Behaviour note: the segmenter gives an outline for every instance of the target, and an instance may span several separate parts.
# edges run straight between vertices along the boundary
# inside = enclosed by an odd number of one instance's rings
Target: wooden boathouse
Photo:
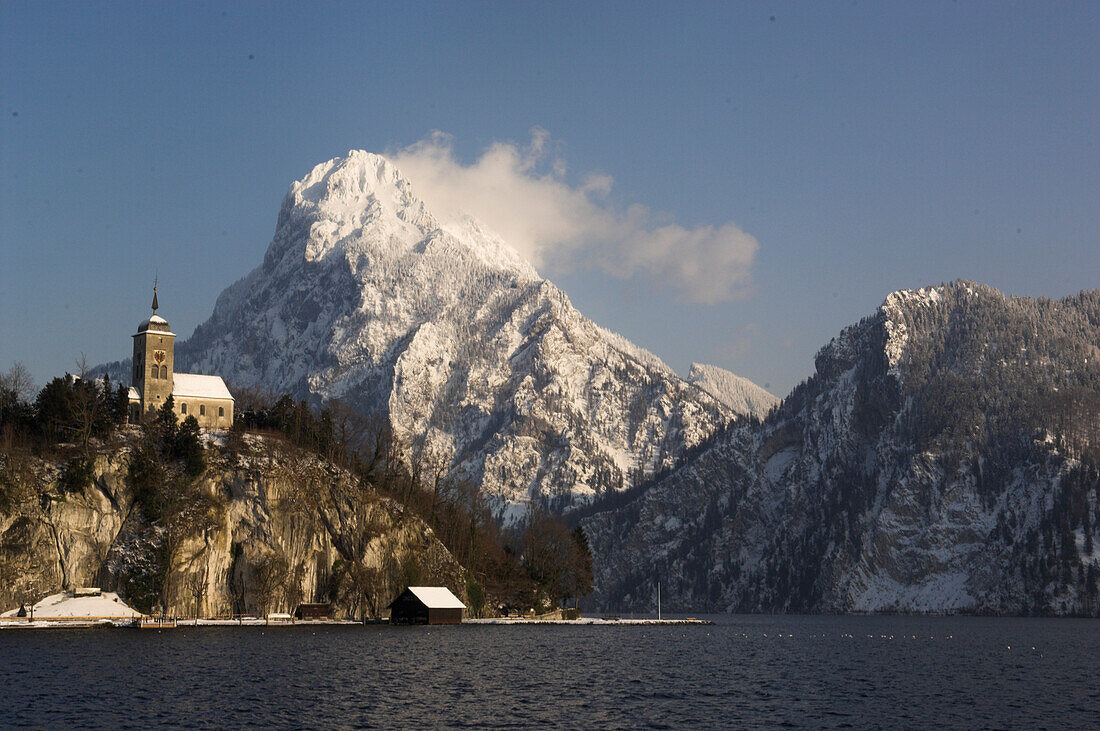
[[[328,620],[332,619],[332,606],[327,603],[300,603],[295,610],[294,615],[296,619],[303,620]]]
[[[391,624],[460,624],[465,606],[447,587],[428,587],[419,586],[406,588],[389,606]]]

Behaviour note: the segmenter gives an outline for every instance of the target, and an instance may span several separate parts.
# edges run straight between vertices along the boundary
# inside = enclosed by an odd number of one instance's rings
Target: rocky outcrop
[[[63,465],[25,456],[18,467],[17,491],[0,517],[0,603],[5,610],[55,591],[90,585],[116,591],[146,607],[161,600],[157,589],[164,586],[169,613],[211,615],[250,612],[292,611],[299,602],[332,601],[344,616],[380,615],[390,599],[409,583],[443,584],[464,597],[464,572],[426,524],[397,503],[359,485],[349,473],[277,440],[246,436],[244,445],[233,453],[214,440],[207,448],[209,467],[192,487],[204,510],[178,533],[180,538],[170,550],[166,545],[164,521],[148,519],[128,479],[130,448],[102,449],[94,458],[91,484],[76,493],[62,493],[59,481]]]

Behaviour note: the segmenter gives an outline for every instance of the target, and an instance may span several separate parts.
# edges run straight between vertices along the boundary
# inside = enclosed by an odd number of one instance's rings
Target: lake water
[[[716,626],[538,626],[190,628],[156,632],[115,629],[0,632],[0,724],[7,726],[141,728],[158,725],[217,728],[251,726],[310,727],[527,727],[535,725],[568,728],[937,727],[1100,728],[1100,620],[888,617],[720,616]]]

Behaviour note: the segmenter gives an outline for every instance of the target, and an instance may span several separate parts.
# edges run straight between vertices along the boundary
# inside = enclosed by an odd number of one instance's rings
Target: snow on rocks
[[[760,426],[739,425],[724,432],[687,464],[653,484],[624,509],[603,511],[581,520],[594,552],[598,602],[617,607],[648,607],[660,580],[667,605],[717,611],[867,612],[1096,613],[1082,589],[1100,567],[1098,543],[1054,511],[1072,477],[1081,514],[1097,515],[1097,494],[1080,479],[1081,460],[1047,432],[1025,431],[1008,443],[1017,451],[1005,457],[996,441],[979,447],[973,439],[940,431],[931,439],[914,428],[925,393],[898,378],[899,366],[923,367],[931,380],[948,370],[969,388],[982,384],[982,359],[997,358],[1023,344],[991,341],[984,331],[1021,329],[1027,342],[1040,330],[1027,327],[1038,314],[1066,323],[1065,345],[1047,346],[1052,361],[1044,377],[1057,384],[1072,380],[1095,336],[1095,292],[1064,299],[1061,304],[1010,299],[983,285],[961,282],[940,287],[894,293],[874,314],[844,330],[817,353],[815,374]],[[954,327],[973,334],[968,346],[946,356],[938,354]],[[1075,570],[1049,570],[1050,547],[1068,555]],[[1036,359],[1019,357],[1014,365],[1019,379],[1033,378],[1023,369]],[[925,360],[909,364],[910,353]],[[1022,450],[1027,442],[1042,449]]]
[[[221,374],[226,380],[320,403],[339,398],[366,416],[386,419],[410,461],[428,449],[448,456],[451,473],[481,484],[500,514],[519,520],[532,499],[565,511],[607,490],[628,488],[637,478],[676,465],[684,453],[725,425],[739,409],[685,382],[656,357],[588,320],[507,243],[470,216],[438,217],[416,196],[415,185],[382,156],[354,151],[318,166],[290,187],[262,266],[221,294],[211,318],[176,348],[177,367]]]
[[[763,418],[769,410],[778,404],[781,400],[751,381],[719,367],[706,364],[692,363],[686,380],[702,389],[737,413],[750,414]]]

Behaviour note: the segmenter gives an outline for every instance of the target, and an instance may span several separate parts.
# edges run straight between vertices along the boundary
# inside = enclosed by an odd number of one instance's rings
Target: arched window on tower
[[[187,413],[187,404],[184,402],[185,403],[181,403],[181,414],[186,415]]]
[[[165,366],[161,366],[160,369],[160,377],[163,379],[167,379],[168,376],[167,371],[167,367]]]
[[[155,364],[151,368],[151,376],[153,379],[157,379],[159,377],[158,374],[159,373],[158,368]]]

